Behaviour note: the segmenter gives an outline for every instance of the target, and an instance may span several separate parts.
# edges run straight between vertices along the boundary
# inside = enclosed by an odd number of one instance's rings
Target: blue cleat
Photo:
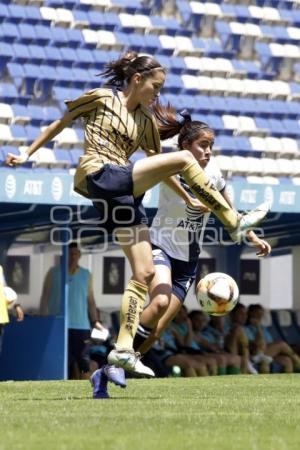
[[[106,365],[102,368],[104,369],[104,373],[107,377],[108,381],[110,381],[116,385],[121,387],[122,388],[126,388],[127,384],[126,383],[125,372],[123,368],[114,366],[115,365]]]
[[[101,369],[98,369],[91,375],[90,380],[91,384],[93,388],[93,398],[96,399],[105,399],[109,398],[109,393],[108,395],[107,387],[108,379],[105,373],[103,368],[99,368]]]

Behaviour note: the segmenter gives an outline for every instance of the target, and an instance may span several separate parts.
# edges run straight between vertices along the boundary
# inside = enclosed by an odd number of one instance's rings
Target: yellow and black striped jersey
[[[111,89],[102,88],[92,90],[72,101],[65,101],[69,111],[78,113],[74,118],[84,117],[85,121],[85,136],[84,145],[85,153],[80,159],[79,163],[75,176],[74,189],[81,194],[88,197],[86,182],[86,176],[91,173],[99,170],[104,163],[110,163],[118,165],[124,165],[128,164],[128,159],[138,148],[142,148],[148,155],[160,153],[161,149],[159,134],[155,120],[151,113],[140,104],[134,111],[129,112],[123,103],[119,92],[115,89]]]

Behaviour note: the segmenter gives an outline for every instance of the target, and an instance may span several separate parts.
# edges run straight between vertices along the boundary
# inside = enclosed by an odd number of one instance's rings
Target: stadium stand
[[[78,95],[82,90],[98,87],[97,74],[107,61],[129,46],[137,51],[153,53],[170,70],[162,97],[163,102],[169,101],[179,108],[188,106],[196,118],[204,117],[217,132],[216,150],[220,155],[237,154],[240,158],[233,164],[231,174],[240,173],[247,176],[247,157],[271,159],[264,172],[287,177],[292,166],[291,161],[298,162],[300,133],[299,117],[300,113],[299,96],[300,92],[299,73],[300,56],[299,11],[293,2],[279,2],[242,5],[234,3],[175,1],[169,11],[160,1],[130,2],[104,0],[100,2],[91,0],[65,1],[18,2],[1,4],[0,13],[1,59],[0,69],[2,78],[0,94],[2,142],[10,145],[27,144],[32,141],[41,127],[60,115],[64,108],[64,100]],[[76,131],[70,131],[56,141],[55,146],[76,147],[81,144]],[[254,174],[250,165],[249,174]]]

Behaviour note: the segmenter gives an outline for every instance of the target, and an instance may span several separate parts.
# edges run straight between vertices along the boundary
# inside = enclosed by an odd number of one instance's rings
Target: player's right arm
[[[79,113],[73,112],[67,112],[59,119],[51,123],[36,139],[27,149],[22,155],[18,155],[10,153],[7,156],[6,160],[6,164],[10,166],[14,166],[22,164],[28,160],[31,155],[35,153],[38,149],[42,147],[49,142],[65,128],[69,125],[78,114]]]

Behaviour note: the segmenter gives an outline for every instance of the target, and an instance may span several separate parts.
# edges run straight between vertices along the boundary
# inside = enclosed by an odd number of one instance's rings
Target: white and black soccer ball
[[[238,302],[239,294],[239,289],[234,279],[225,273],[215,272],[207,275],[198,282],[196,289],[196,293],[197,299],[203,311],[210,315],[218,316],[222,316],[227,314],[235,307]]]

